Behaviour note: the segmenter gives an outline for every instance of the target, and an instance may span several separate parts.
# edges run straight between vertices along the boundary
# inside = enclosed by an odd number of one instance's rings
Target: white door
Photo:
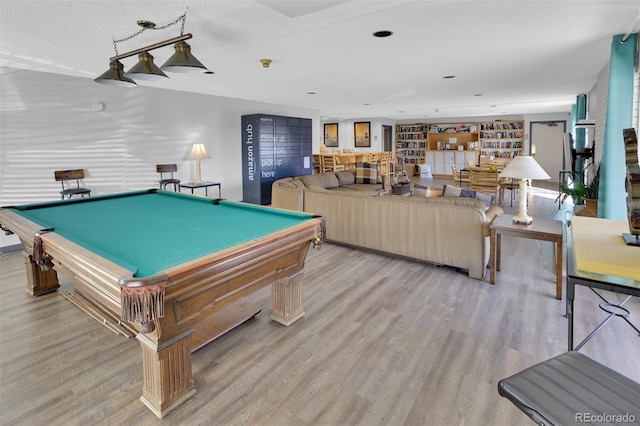
[[[531,122],[531,130],[530,135],[531,137],[530,146],[535,148],[535,156],[532,149],[531,154],[540,165],[547,173],[551,177],[550,181],[558,182],[559,170],[563,169],[563,148],[564,134],[566,131],[566,121],[548,121],[546,122]]]

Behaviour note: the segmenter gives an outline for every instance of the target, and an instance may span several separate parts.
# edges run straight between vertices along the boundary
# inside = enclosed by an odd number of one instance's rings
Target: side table
[[[221,195],[221,183],[209,181],[207,181],[200,183],[179,183],[180,188],[187,188],[191,189],[191,194],[194,194],[194,189],[199,188],[205,188],[205,196],[208,197],[208,187],[217,186],[219,195],[218,198],[222,198]]]
[[[500,270],[501,246],[501,239],[502,235],[554,242],[556,243],[556,299],[561,300],[562,296],[563,249],[564,239],[564,226],[562,222],[558,220],[535,218],[530,225],[512,223],[513,215],[500,215],[495,218],[490,227],[490,273],[489,284],[495,284],[495,273]]]

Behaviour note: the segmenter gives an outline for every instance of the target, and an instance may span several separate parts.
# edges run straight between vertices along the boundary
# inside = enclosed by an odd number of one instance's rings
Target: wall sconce
[[[110,69],[98,77],[94,81],[98,83],[126,87],[136,87],[137,83],[132,79],[149,80],[158,80],[169,79],[163,71],[183,73],[213,73],[192,55],[190,46],[184,40],[192,39],[192,33],[184,34],[184,27],[186,19],[186,12],[174,21],[158,28],[153,22],[142,20],[136,22],[143,28],[136,33],[121,39],[113,41],[116,56],[110,58]],[[122,54],[118,54],[117,44],[132,39],[147,30],[162,30],[178,23],[182,22],[180,36]],[[154,57],[148,52],[159,48],[170,45],[175,43],[175,52],[161,67],[157,67],[153,61]],[[123,72],[123,66],[120,60],[137,54],[140,61],[127,72]]]

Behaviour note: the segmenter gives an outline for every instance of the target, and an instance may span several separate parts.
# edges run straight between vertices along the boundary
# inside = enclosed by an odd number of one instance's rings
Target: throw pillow
[[[468,189],[455,186],[451,185],[445,185],[443,192],[443,197],[475,198],[480,201],[484,202],[487,207],[493,205],[495,199],[494,195],[477,192]]]
[[[355,184],[374,184],[378,183],[378,168],[377,164],[373,163],[363,162],[356,163]]]
[[[487,207],[492,206],[495,200],[495,196],[494,195],[477,192],[475,196],[475,198],[479,200],[484,202]]]
[[[341,186],[353,184],[355,183],[355,175],[353,171],[336,171],[335,174],[338,179],[339,185]]]

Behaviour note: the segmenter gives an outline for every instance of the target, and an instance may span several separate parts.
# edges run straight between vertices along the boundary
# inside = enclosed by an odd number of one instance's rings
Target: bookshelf
[[[412,173],[413,168],[417,164],[424,164],[425,160],[425,155],[427,148],[427,143],[428,123],[415,123],[413,124],[400,124],[396,125],[396,140],[395,144],[396,158],[397,163],[403,167],[408,173]]]
[[[452,171],[451,165],[455,165],[459,170],[466,167],[467,163],[471,160],[478,161],[478,122],[464,122],[462,123],[430,123],[428,135],[428,150],[426,154],[426,163],[431,165],[432,172],[434,176],[452,176]]]
[[[502,161],[506,162],[518,155],[524,155],[524,121],[520,120],[514,120],[510,121],[492,121],[479,123],[480,129],[479,135],[480,143],[480,156],[493,157],[493,161]]]
[[[396,124],[396,155],[397,161],[408,172],[412,174],[415,164],[429,164],[434,176],[452,176],[451,165],[455,164],[458,169],[464,168],[471,159],[479,163],[480,156],[486,156],[496,162],[506,162],[518,155],[524,155],[524,120],[493,121],[445,123],[424,123]]]

